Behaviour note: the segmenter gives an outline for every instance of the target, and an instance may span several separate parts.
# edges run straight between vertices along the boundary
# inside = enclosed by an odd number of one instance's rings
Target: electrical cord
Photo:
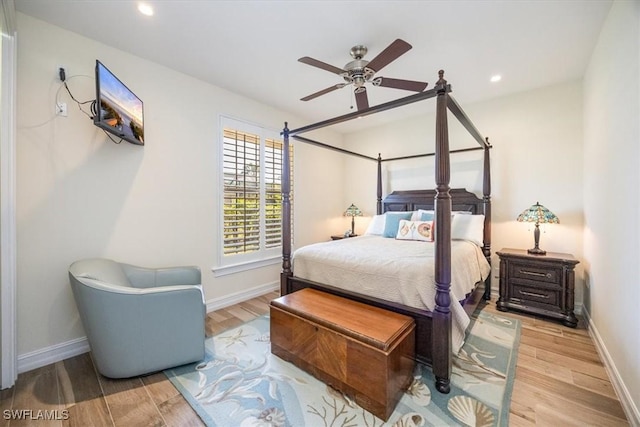
[[[82,102],[77,100],[73,95],[70,90],[68,86],[66,81],[64,69],[61,67],[59,71],[60,75],[60,79],[63,83],[63,84],[72,100],[76,103],[81,111],[92,119],[99,114],[98,107],[97,103],[95,99]],[[123,140],[122,138],[118,141],[113,138],[106,130],[102,129],[106,136],[115,144],[120,144]],[[82,109],[82,105],[87,105],[85,104],[90,104],[90,109],[91,115]],[[89,77],[91,76],[79,75],[78,76]],[[77,76],[72,76],[68,79],[70,79]]]
[[[57,118],[59,116],[55,115],[54,116],[45,121],[38,124],[32,125],[22,126],[18,126],[18,129],[33,129],[41,127],[51,122]]]
[[[60,72],[60,78],[62,82],[56,93],[56,108],[58,105],[58,99],[60,90],[64,87],[73,101],[76,103],[80,111],[89,117],[93,119],[93,116],[82,108],[82,106],[88,104],[92,104],[91,108],[93,113],[93,105],[95,102],[95,100],[79,101],[74,97],[70,89],[67,84],[67,81],[77,77],[85,77],[93,79],[93,77],[86,75],[76,75],[66,78],[64,71],[61,67]]]
[[[116,144],[120,144],[123,140],[122,138],[118,141],[115,140],[108,132],[103,129],[102,129],[105,134],[112,142]]]
[[[55,98],[55,110],[58,112],[60,92],[64,87],[72,100],[77,104],[80,111],[92,119],[99,114],[97,103],[95,99],[84,101],[77,100],[72,93],[67,83],[67,81],[77,77],[84,77],[93,79],[93,77],[86,75],[75,75],[68,78],[66,76],[64,68],[59,68],[59,78],[61,83],[56,91]],[[35,125],[19,127],[22,129],[31,129],[43,126],[51,122],[60,116],[56,113],[55,115],[44,122]],[[106,130],[102,129],[106,136],[115,144],[119,144],[123,141],[122,137],[119,141],[114,139]],[[89,104],[90,112],[85,111],[81,106]]]

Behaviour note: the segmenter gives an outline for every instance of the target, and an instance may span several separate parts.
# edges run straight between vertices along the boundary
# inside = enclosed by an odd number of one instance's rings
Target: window
[[[222,181],[221,226],[222,240],[220,265],[224,266],[257,262],[271,259],[277,262],[281,253],[282,237],[281,210],[281,177],[283,162],[283,143],[278,133],[231,119],[222,118]],[[290,155],[293,160],[293,150],[291,146]],[[294,176],[291,169],[290,177]]]

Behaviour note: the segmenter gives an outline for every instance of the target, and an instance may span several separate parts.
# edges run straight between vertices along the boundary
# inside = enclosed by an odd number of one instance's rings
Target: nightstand
[[[339,240],[345,238],[356,237],[359,235],[354,234],[349,236],[339,235],[332,235],[331,238],[333,240]]]
[[[574,313],[574,289],[575,277],[574,268],[579,262],[571,254],[555,253],[549,252],[545,255],[531,255],[526,250],[510,249],[503,249],[497,253],[500,258],[500,296],[497,302],[497,309],[501,311],[516,310],[559,320],[565,325],[571,327],[577,327],[577,319]]]

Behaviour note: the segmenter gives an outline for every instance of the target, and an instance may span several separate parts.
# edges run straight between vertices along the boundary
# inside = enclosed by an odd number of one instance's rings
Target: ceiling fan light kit
[[[363,58],[369,50],[363,45],[357,45],[351,48],[350,53],[353,59],[341,69],[310,57],[302,57],[298,61],[342,76],[345,82],[334,85],[300,99],[305,102],[349,85],[353,85],[358,110],[368,109],[368,98],[365,84],[370,82],[374,86],[393,88],[418,92],[422,92],[427,86],[426,82],[413,81],[383,77],[374,77],[374,75],[384,67],[398,58],[412,48],[410,44],[398,38],[369,62]]]

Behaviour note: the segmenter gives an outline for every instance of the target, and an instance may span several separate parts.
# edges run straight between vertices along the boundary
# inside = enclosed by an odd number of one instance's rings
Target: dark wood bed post
[[[483,189],[484,219],[483,249],[483,253],[491,267],[491,182],[490,159],[490,145],[487,137],[484,149]],[[491,297],[491,280],[492,272],[491,270],[485,282],[485,292],[483,298],[487,301],[489,301]]]
[[[435,308],[433,312],[432,368],[436,379],[436,388],[440,393],[450,393],[450,380],[452,369],[452,321],[450,307],[451,302],[450,293],[451,271],[451,212],[452,208],[450,192],[450,166],[448,132],[447,115],[447,83],[443,76],[445,71],[439,70],[439,79],[436,85],[437,94],[436,115],[436,136],[435,162],[436,182],[435,211],[435,275],[436,287]]]
[[[382,160],[380,152],[377,159],[377,208],[376,210],[378,215],[382,214],[382,165]]]
[[[290,193],[290,151],[288,123],[285,121],[283,132],[283,154],[281,183],[282,223],[283,236],[282,245],[282,269],[280,281],[280,294],[285,295],[289,293],[288,284],[288,278],[292,275],[291,260],[291,216]]]

